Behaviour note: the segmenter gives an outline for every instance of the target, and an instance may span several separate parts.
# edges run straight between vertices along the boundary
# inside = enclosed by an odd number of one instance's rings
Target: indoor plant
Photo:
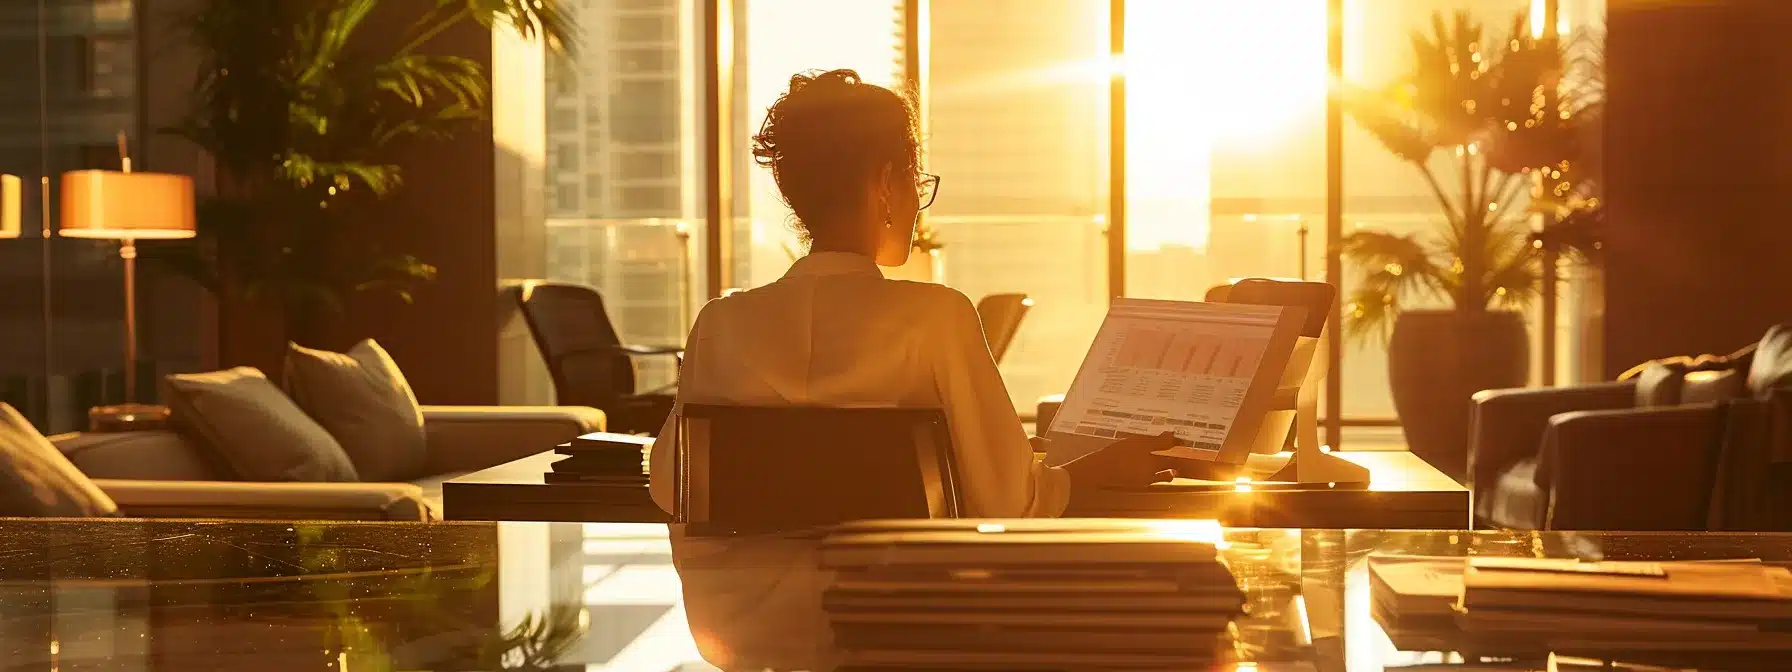
[[[1413,34],[1414,69],[1389,87],[1352,97],[1350,113],[1391,152],[1414,167],[1439,205],[1444,226],[1434,235],[1401,235],[1376,231],[1355,232],[1340,241],[1342,256],[1355,264],[1360,274],[1344,308],[1349,335],[1388,337],[1389,376],[1395,404],[1412,451],[1459,480],[1465,474],[1469,400],[1476,390],[1523,386],[1529,370],[1528,339],[1520,309],[1538,293],[1537,251],[1529,238],[1534,208],[1520,205],[1521,197],[1540,207],[1570,190],[1578,121],[1561,94],[1562,50],[1556,38],[1533,38],[1524,15],[1516,16],[1505,39],[1485,41],[1482,26],[1463,12],[1450,19],[1435,14],[1430,31]],[[1440,299],[1451,307],[1443,310],[1413,310],[1413,301]]]
[[[355,212],[401,188],[403,175],[393,156],[409,143],[435,141],[479,126],[490,86],[482,65],[466,58],[431,53],[432,43],[446,31],[469,22],[509,26],[558,50],[569,46],[572,29],[558,0],[428,0],[403,7],[415,15],[389,19],[377,0],[200,0],[181,22],[201,62],[189,112],[169,131],[198,145],[216,168],[214,194],[199,204],[200,242],[168,260],[212,290],[223,312],[273,308],[288,340],[313,344],[323,318],[339,310],[347,296],[364,291],[390,291],[408,299],[409,289],[434,277],[435,267],[412,255],[371,245]]]

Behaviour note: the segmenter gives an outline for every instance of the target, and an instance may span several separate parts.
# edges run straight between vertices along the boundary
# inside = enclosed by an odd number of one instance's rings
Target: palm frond
[[[1484,285],[1488,288],[1487,306],[1505,309],[1521,309],[1538,297],[1540,280],[1537,256],[1526,235],[1501,238],[1497,248],[1489,254],[1494,259]]]
[[[345,227],[369,225],[346,212],[401,189],[404,174],[392,154],[405,143],[449,138],[474,126],[490,104],[490,75],[477,59],[434,53],[425,46],[458,25],[505,26],[563,52],[573,47],[576,29],[564,0],[436,0],[410,4],[420,14],[408,30],[395,35],[373,35],[378,0],[194,0],[180,23],[201,60],[189,114],[162,131],[189,139],[217,160],[222,199],[200,215],[201,237],[212,253],[209,260],[225,284],[283,304],[339,309],[347,295],[363,291],[389,291],[405,298],[417,284],[434,279],[437,269],[414,256],[337,249]]]
[[[1339,248],[1340,255],[1354,264],[1360,271],[1349,305],[1344,308],[1347,335],[1355,338],[1377,333],[1384,337],[1391,333],[1392,318],[1397,315],[1399,305],[1417,296],[1434,295],[1440,290],[1446,270],[1438,265],[1436,256],[1414,237],[1378,232],[1358,232],[1345,237]]]
[[[507,24],[525,39],[541,39],[553,52],[570,54],[576,51],[581,40],[576,25],[560,0],[437,0],[441,3],[458,2],[464,4],[475,19],[488,26],[501,22]]]
[[[402,184],[402,169],[394,164],[379,164],[356,161],[324,161],[307,155],[294,153],[287,156],[281,167],[281,174],[299,188],[324,187],[345,188],[364,187],[376,196],[385,196]]]
[[[469,58],[423,54],[399,55],[372,68],[372,87],[395,95],[404,103],[417,107],[424,107],[434,101],[447,98],[460,105],[471,107],[483,107],[486,101],[486,86],[483,66]]]

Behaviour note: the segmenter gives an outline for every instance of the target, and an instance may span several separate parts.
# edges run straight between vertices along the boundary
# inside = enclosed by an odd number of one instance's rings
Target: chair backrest
[[[617,349],[621,341],[607,313],[600,292],[588,286],[562,283],[532,283],[517,288],[517,299],[533,338],[547,366],[555,387],[557,404],[590,406],[603,408],[618,398],[634,393],[636,381],[632,361]]]
[[[1207,301],[1250,305],[1299,307],[1305,310],[1305,320],[1278,389],[1295,389],[1293,398],[1278,394],[1284,403],[1267,413],[1252,449],[1254,453],[1273,454],[1290,446],[1298,420],[1297,409],[1306,406],[1306,412],[1316,414],[1318,389],[1327,370],[1328,361],[1322,353],[1322,342],[1337,299],[1337,288],[1326,283],[1283,281],[1249,277],[1234,284],[1211,287],[1206,294]],[[1316,425],[1315,432],[1303,439],[1317,445]]]
[[[1025,293],[1000,293],[985,296],[977,302],[976,307],[991,354],[995,361],[999,364],[1010,345],[1032,303]]]
[[[844,408],[801,406],[725,406],[686,403],[680,408],[674,476],[676,497],[675,520],[688,524],[687,534],[712,535],[790,531],[866,519],[956,518],[963,513],[951,440],[943,412],[938,409]]]
[[[1326,283],[1282,281],[1257,278],[1248,278],[1219,290],[1223,301],[1227,303],[1272,306],[1296,306],[1306,310],[1306,319],[1301,332],[1302,337],[1317,338],[1322,335],[1338,298],[1336,287]],[[1215,290],[1209,290],[1210,297]]]

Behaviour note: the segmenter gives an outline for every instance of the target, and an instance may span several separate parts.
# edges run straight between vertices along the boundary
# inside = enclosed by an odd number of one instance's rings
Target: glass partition
[[[122,267],[116,242],[42,237],[45,222],[55,229],[58,175],[74,169],[119,169],[119,141],[122,136],[141,169],[158,170],[156,159],[143,153],[143,102],[139,94],[141,40],[138,31],[140,6],[130,0],[60,0],[41,3],[14,2],[0,7],[0,75],[9,85],[0,108],[0,172],[20,177],[19,238],[0,237],[0,344],[0,401],[15,406],[46,433],[85,429],[87,407],[123,401]],[[147,262],[138,270],[139,401],[153,401],[157,375],[197,368],[200,358],[197,289]],[[155,245],[145,245],[144,256],[153,256]]]

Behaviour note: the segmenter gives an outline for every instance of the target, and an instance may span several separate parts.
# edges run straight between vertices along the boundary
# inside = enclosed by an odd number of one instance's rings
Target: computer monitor
[[[1063,464],[1127,436],[1175,432],[1178,446],[1170,452],[1178,457],[1241,465],[1251,452],[1266,414],[1278,405],[1276,397],[1308,316],[1301,306],[1115,299],[1061,407],[1046,432],[1048,464]]]

